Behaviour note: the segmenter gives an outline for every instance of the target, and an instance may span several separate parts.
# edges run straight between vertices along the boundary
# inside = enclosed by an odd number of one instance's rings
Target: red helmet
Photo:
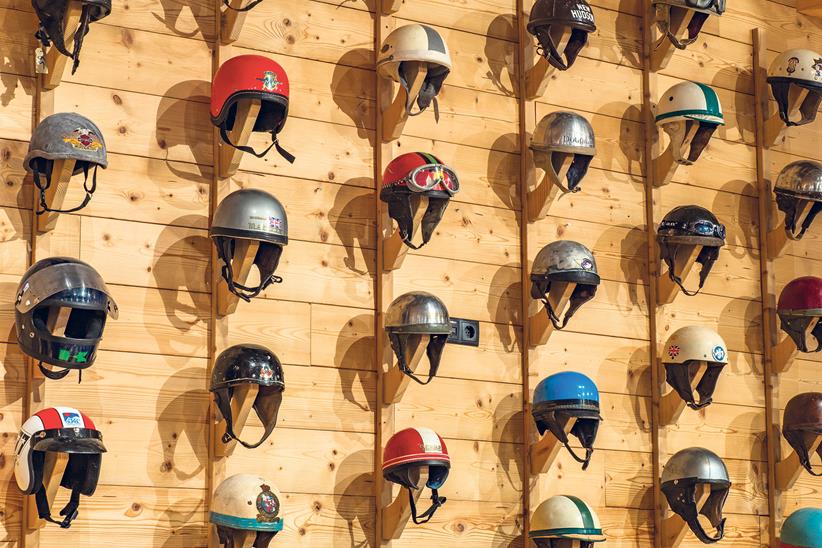
[[[430,520],[436,510],[445,503],[446,498],[438,496],[438,490],[447,479],[450,467],[450,460],[444,440],[435,432],[428,428],[408,428],[394,434],[386,444],[383,455],[383,477],[387,480],[401,485],[409,490],[413,520],[415,524],[425,523]],[[432,506],[422,514],[418,516],[411,491],[418,489],[419,469],[428,465],[429,474],[426,486],[432,490]]]
[[[380,194],[380,199],[389,204],[389,214],[397,223],[403,242],[413,249],[418,249],[427,243],[441,219],[451,197],[459,191],[459,181],[455,172],[446,166],[434,155],[418,152],[402,154],[388,164],[383,175],[383,184]],[[419,195],[426,195],[429,199],[428,207],[422,221],[422,243],[416,247],[411,241],[413,233],[413,219],[419,204]]]
[[[287,119],[289,102],[289,82],[285,70],[274,60],[258,55],[241,55],[228,60],[221,65],[214,77],[212,84],[210,113],[212,121],[219,128],[223,141],[240,150],[262,158],[273,145],[282,156],[290,162],[294,162],[294,157],[281,148],[276,137],[283,128]],[[229,140],[228,133],[233,127],[237,108],[237,102],[243,99],[260,99],[262,104],[253,128],[257,132],[270,132],[272,136],[272,144],[261,154],[246,146],[236,146]]]
[[[807,276],[795,279],[786,285],[782,291],[778,300],[777,311],[781,321],[781,327],[794,341],[801,352],[809,352],[807,344],[806,329],[809,323],[815,319],[822,316],[822,279],[812,276]],[[817,341],[817,347],[815,351],[822,349],[822,323],[818,323],[812,332]]]

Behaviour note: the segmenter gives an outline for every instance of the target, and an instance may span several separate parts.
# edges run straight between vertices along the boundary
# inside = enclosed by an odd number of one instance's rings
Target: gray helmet
[[[389,306],[385,314],[385,329],[389,337],[392,348],[397,356],[400,370],[420,384],[427,384],[433,379],[438,369],[445,343],[451,331],[451,326],[448,312],[443,302],[432,294],[421,291],[412,291],[397,297]],[[409,366],[411,354],[424,336],[431,336],[426,351],[429,362],[429,373],[427,381],[423,381],[414,375]],[[409,344],[413,339],[416,344]]]
[[[274,274],[279,262],[283,248],[288,242],[288,227],[286,213],[281,203],[271,194],[259,189],[241,189],[230,194],[218,204],[208,233],[216,245],[219,258],[223,263],[222,274],[231,292],[247,302],[255,297],[272,283],[280,283],[283,279]],[[237,239],[256,240],[260,242],[254,263],[260,272],[260,284],[256,287],[244,286],[233,279],[232,261],[235,249],[235,243]]]
[[[728,495],[731,484],[725,464],[716,454],[704,448],[692,447],[677,452],[669,459],[663,470],[661,481],[661,488],[673,512],[681,516],[695,535],[704,543],[713,543],[723,539],[725,520],[722,516],[722,508]],[[708,484],[712,492],[701,509],[696,508],[695,493],[696,484]],[[699,522],[698,514],[704,515],[716,529],[717,537],[709,537]]]
[[[575,192],[580,190],[579,183],[586,173],[590,163],[596,152],[594,132],[592,127],[586,119],[577,113],[565,111],[558,111],[545,116],[538,125],[531,140],[530,148],[535,151],[544,151],[550,153],[550,167],[556,172],[562,157],[552,154],[556,152],[574,154],[573,162],[567,173],[568,190]]]
[[[77,113],[57,113],[44,118],[36,127],[29,144],[28,152],[24,160],[24,166],[26,170],[33,173],[33,180],[40,193],[40,202],[37,215],[49,211],[67,213],[79,210],[88,204],[96,187],[97,167],[107,168],[106,145],[101,131],[91,120]],[[68,209],[51,209],[46,202],[46,191],[52,183],[52,171],[55,160],[75,160],[73,175],[83,173],[86,196],[79,206]],[[93,169],[91,185],[88,184],[88,173]]]
[[[710,15],[721,16],[725,10],[726,0],[654,0],[653,5],[655,9],[657,26],[660,32],[665,35],[677,49],[683,49],[697,40],[700,31]],[[674,10],[691,11],[695,12],[688,26],[688,39],[682,40],[671,32],[670,24]]]
[[[594,257],[590,250],[580,243],[568,240],[560,240],[546,245],[538,254],[533,263],[530,276],[532,284],[531,289],[532,298],[543,301],[550,320],[556,329],[563,329],[569,320],[580,306],[595,296],[597,286],[600,282]],[[577,284],[570,299],[570,307],[561,323],[548,299],[552,282],[569,282]]]
[[[803,160],[790,163],[783,168],[776,181],[774,190],[778,207],[785,215],[785,230],[790,239],[800,240],[822,207],[822,164],[814,161]],[[806,200],[815,202],[797,233],[797,214]]]
[[[64,41],[65,31],[74,31],[74,29],[64,29],[64,23],[66,14],[71,0],[32,0],[32,5],[40,23],[39,28],[35,35],[45,49],[54,43],[54,47],[61,53],[73,59],[72,73],[73,75],[79,65],[79,57],[83,40],[89,29],[89,24],[105,17],[111,12],[112,0],[80,0],[82,10],[78,27],[74,33],[74,47],[71,53],[66,49]]]
[[[692,296],[698,294],[718,257],[720,247],[724,246],[725,240],[725,226],[721,224],[713,213],[703,207],[695,205],[677,206],[666,214],[659,226],[656,237],[659,246],[661,260],[667,264],[669,278],[677,284],[687,296]],[[690,291],[685,288],[679,275],[673,271],[680,245],[699,245],[703,246],[696,260],[702,265],[699,277],[699,287],[694,291]]]

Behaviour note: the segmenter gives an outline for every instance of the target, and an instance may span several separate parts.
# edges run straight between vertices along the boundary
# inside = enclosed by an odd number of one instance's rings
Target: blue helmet
[[[780,546],[783,548],[819,548],[822,537],[822,509],[814,508],[802,508],[791,514],[782,524],[780,538]]]
[[[587,468],[593,451],[593,446],[600,421],[599,392],[594,382],[587,376],[577,372],[563,372],[551,375],[540,382],[534,390],[532,413],[541,436],[547,429],[562,442],[575,460],[583,464],[583,470]],[[576,417],[577,420],[570,432],[577,437],[586,451],[586,458],[579,458],[570,447],[564,426],[571,417]]]

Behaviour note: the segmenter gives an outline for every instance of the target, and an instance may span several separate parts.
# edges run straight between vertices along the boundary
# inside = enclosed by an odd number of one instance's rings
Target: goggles
[[[427,164],[417,168],[412,171],[404,178],[398,181],[394,184],[405,184],[412,192],[422,192],[434,190],[439,190],[447,192],[451,197],[459,191],[459,181],[455,172],[449,168],[441,164]]]
[[[664,221],[660,223],[660,230],[677,230],[700,236],[712,237],[716,237],[724,240],[726,235],[725,227],[721,224],[716,224],[712,222],[701,220],[702,221],[686,222]]]

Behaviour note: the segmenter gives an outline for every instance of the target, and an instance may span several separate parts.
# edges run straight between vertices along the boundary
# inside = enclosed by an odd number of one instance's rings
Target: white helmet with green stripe
[[[711,87],[704,84],[686,81],[673,86],[663,94],[658,103],[655,120],[670,137],[674,160],[680,164],[689,165],[696,161],[706,146],[716,128],[724,123],[722,108],[717,94]],[[697,130],[690,139],[690,143],[685,142],[692,124],[698,124]],[[690,144],[688,152],[684,150]]]
[[[606,541],[598,516],[586,502],[574,496],[562,495],[557,495],[546,500],[539,505],[532,515],[529,536],[538,546],[547,545],[539,539],[568,539],[585,541],[580,546],[586,548],[592,543]]]

